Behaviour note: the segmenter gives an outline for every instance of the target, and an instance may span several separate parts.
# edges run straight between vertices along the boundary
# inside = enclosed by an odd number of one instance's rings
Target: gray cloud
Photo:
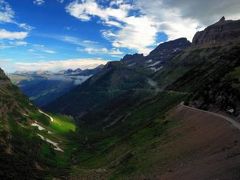
[[[217,21],[224,15],[227,19],[240,19],[240,4],[239,0],[186,0],[151,0],[151,3],[148,3],[144,0],[136,0],[134,4],[135,4],[136,8],[140,9],[142,13],[146,14],[148,16],[153,18],[158,25],[158,31],[166,33],[168,35],[169,39],[173,39],[181,37],[186,37],[191,40],[196,31],[209,25]]]
[[[173,14],[177,15],[178,14],[183,18],[191,18],[196,20],[200,23],[204,25],[206,25],[211,24],[219,19],[223,16],[225,16],[230,19],[235,19],[240,18],[240,1],[238,0],[151,0],[151,3],[146,3],[145,0],[136,0],[136,4],[140,7],[148,14],[154,15],[154,16],[158,17],[159,20],[164,20],[165,16],[164,17],[163,12],[167,10]]]
[[[238,0],[176,0],[167,0],[165,1],[164,2],[165,6],[169,8],[177,8],[181,11],[181,15],[184,17],[193,18],[197,20],[201,23],[205,25],[208,25],[221,18],[221,16],[225,16],[228,18],[240,18],[240,1]]]

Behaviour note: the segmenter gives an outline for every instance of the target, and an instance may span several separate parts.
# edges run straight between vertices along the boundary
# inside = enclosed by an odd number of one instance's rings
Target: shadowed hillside
[[[172,46],[167,43],[165,47],[176,49],[176,45],[183,47],[172,56],[168,56],[170,51],[166,51],[164,44],[155,49],[150,55],[145,57],[139,54],[125,56],[121,62],[108,63],[102,71],[46,108],[51,110],[72,115],[75,117],[80,128],[79,141],[81,148],[75,156],[78,163],[72,170],[72,176],[76,177],[80,174],[84,177],[122,179],[131,177],[130,179],[158,178],[174,179],[178,178],[183,179],[224,179],[228,177],[239,179],[239,160],[236,155],[239,149],[238,139],[240,130],[228,123],[226,119],[206,112],[191,109],[185,106],[175,107],[182,102],[196,107],[223,113],[231,113],[234,122],[238,114],[239,98],[238,86],[239,47],[239,38],[232,38],[232,33],[238,31],[239,21],[228,21],[223,20],[211,26],[201,33],[202,40],[195,45],[200,33],[197,33],[194,39],[195,44],[182,46],[179,40],[169,42]],[[165,61],[158,61],[160,54],[166,55]],[[154,69],[146,64],[152,63],[155,58]],[[227,41],[223,41],[220,37],[224,37]],[[218,30],[221,24],[222,30]],[[219,142],[222,138],[225,142]],[[234,161],[230,158],[235,156]]]

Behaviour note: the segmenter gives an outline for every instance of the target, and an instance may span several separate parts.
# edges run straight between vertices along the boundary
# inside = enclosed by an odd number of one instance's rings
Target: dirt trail
[[[216,113],[203,110],[198,109],[193,107],[191,107],[181,104],[181,106],[183,106],[185,108],[190,109],[194,111],[203,112],[211,115],[216,116],[229,122],[235,127],[240,130],[240,123],[229,117]]]

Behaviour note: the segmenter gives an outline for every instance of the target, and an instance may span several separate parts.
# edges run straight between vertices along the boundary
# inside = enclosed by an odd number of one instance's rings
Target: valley
[[[82,70],[78,68],[74,70],[70,69],[64,71],[54,72],[45,71],[21,72],[16,72],[9,74],[9,77],[13,83],[19,87],[23,93],[29,97],[31,101],[33,101],[37,106],[41,107],[51,102],[77,86],[85,81],[89,78],[96,73],[101,70],[102,66],[98,66],[97,68],[91,69]]]
[[[24,179],[120,179],[140,180],[145,179],[184,180],[231,179],[236,180],[240,178],[240,124],[239,120],[240,104],[240,39],[240,20],[227,20],[223,17],[219,21],[199,32],[194,36],[192,44],[185,37],[162,43],[147,55],[140,54],[126,55],[119,61],[111,61],[94,69],[70,69],[57,72],[17,72],[10,74],[10,80],[1,69],[0,71],[0,178],[13,179],[20,177]]]

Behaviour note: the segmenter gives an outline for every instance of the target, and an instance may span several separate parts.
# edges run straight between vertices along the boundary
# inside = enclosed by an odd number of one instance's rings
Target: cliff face
[[[172,58],[181,52],[185,49],[191,46],[191,43],[185,38],[180,38],[178,39],[162,43],[158,46],[146,56],[142,54],[127,55],[120,61],[129,66],[130,67],[142,67],[146,69],[148,69],[154,72],[155,72],[162,68],[162,66],[166,63]]]
[[[240,40],[240,20],[232,21],[234,20],[225,20],[225,17],[222,17],[218,22],[208,27],[204,30],[196,33],[196,34],[193,39],[193,46],[216,46],[231,42],[238,41]]]
[[[192,44],[185,38],[180,38],[175,40],[166,42],[161,44],[156,48],[152,51],[150,53],[148,56],[148,59],[151,59],[161,61],[166,61],[174,56],[183,50],[189,47]]]

